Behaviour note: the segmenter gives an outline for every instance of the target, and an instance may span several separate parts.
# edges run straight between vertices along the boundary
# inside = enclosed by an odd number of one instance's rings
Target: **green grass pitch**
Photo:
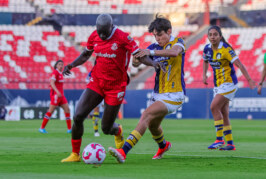
[[[0,178],[6,179],[19,178],[47,178],[66,179],[73,178],[77,179],[82,178],[135,179],[146,178],[144,179],[167,178],[233,178],[235,179],[244,178],[250,179],[257,178],[266,178],[266,120],[251,121],[243,120],[232,120],[233,136],[236,147],[236,151],[230,151],[208,150],[207,146],[211,144],[215,139],[214,124],[212,120],[165,120],[162,125],[164,130],[165,138],[172,142],[172,149],[165,154],[163,159],[159,160],[151,160],[152,156],[157,152],[157,145],[152,139],[148,130],[140,141],[128,155],[125,164],[119,164],[108,154],[103,164],[99,167],[88,165],[82,162],[76,163],[60,163],[61,160],[69,155],[71,151],[71,145],[70,141],[71,135],[66,133],[66,125],[64,121],[54,120],[50,121],[46,128],[49,134],[41,134],[37,131],[41,124],[41,120],[24,120],[26,121],[12,122],[0,121]],[[105,135],[100,131],[101,136],[97,138],[93,137],[92,120],[85,120],[85,129],[81,151],[88,143],[95,142],[102,144],[106,150],[110,146],[114,146],[114,137]],[[125,139],[135,127],[138,121],[137,119],[126,120],[117,121],[123,125]]]

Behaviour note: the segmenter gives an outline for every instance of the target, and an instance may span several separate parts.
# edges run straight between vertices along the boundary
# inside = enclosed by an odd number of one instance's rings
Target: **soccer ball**
[[[95,143],[90,143],[85,147],[83,151],[82,156],[83,161],[87,164],[101,164],[104,160],[106,156],[106,153],[104,148],[101,144]]]

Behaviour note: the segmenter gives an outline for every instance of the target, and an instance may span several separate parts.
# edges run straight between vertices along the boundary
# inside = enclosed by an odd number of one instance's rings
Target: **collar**
[[[224,42],[220,41],[218,47],[218,49],[221,49],[223,47],[223,43]],[[212,46],[210,42],[209,47],[210,49]]]
[[[56,69],[61,75],[63,73],[61,72],[57,69]]]
[[[117,28],[117,26],[114,26],[114,27],[111,34],[106,40],[108,40],[112,37],[115,32]]]

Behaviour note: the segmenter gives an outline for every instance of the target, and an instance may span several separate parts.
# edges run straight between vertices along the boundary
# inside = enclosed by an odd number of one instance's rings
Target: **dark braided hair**
[[[54,65],[54,69],[56,69],[57,64],[61,62],[64,63],[62,60],[57,60],[55,64]]]
[[[219,34],[222,38],[223,39],[221,39],[223,43],[227,44],[228,46],[232,48],[232,50],[234,50],[232,46],[225,40],[222,34],[221,28],[219,26],[215,25],[211,26],[208,30],[208,34],[211,29],[215,29]]]

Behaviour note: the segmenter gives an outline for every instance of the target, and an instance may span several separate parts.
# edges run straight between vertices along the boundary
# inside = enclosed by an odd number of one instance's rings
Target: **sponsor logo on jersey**
[[[111,49],[115,51],[116,50],[118,49],[117,43],[113,43]]]
[[[116,54],[110,54],[104,53],[104,54],[100,52],[101,53],[95,53],[96,56],[108,58],[116,58]]]

